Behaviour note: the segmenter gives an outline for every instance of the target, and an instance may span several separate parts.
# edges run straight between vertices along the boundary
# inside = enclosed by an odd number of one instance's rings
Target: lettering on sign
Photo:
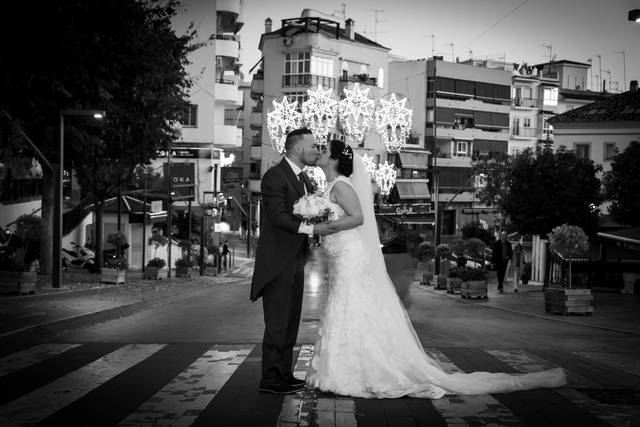
[[[172,178],[172,182],[175,184],[192,184],[192,178],[188,176],[173,176]]]

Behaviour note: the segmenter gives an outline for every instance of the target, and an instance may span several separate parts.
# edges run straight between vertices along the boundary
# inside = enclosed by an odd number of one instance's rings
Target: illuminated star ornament
[[[399,152],[405,145],[411,128],[412,120],[412,109],[406,108],[407,98],[398,99],[395,93],[391,93],[387,99],[380,98],[378,107],[375,113],[375,126],[382,143],[386,146],[388,152]]]
[[[391,189],[395,183],[397,174],[395,166],[385,161],[384,164],[380,165],[379,166],[375,177],[376,183],[380,189],[382,195],[387,195],[390,193]]]
[[[326,145],[327,141],[327,135],[335,129],[338,111],[338,104],[331,89],[324,90],[319,84],[316,91],[309,89],[307,91],[309,99],[302,103],[302,117],[305,124],[312,132],[316,139],[317,144],[322,145]]]
[[[267,114],[267,122],[268,132],[274,148],[281,155],[284,151],[284,144],[286,139],[286,135],[291,131],[300,127],[302,122],[302,116],[297,110],[297,101],[290,102],[285,95],[280,103],[274,99],[272,102],[274,109]]]
[[[225,167],[229,166],[234,162],[235,158],[235,154],[231,153],[227,156],[226,157],[224,151],[221,151],[220,156],[220,163],[221,167]]]
[[[371,179],[375,178],[376,174],[377,165],[374,162],[373,157],[368,155],[369,154],[363,153],[362,158],[366,166],[368,172],[370,176]]]
[[[356,82],[353,89],[344,88],[345,98],[340,101],[338,106],[340,117],[340,121],[348,141],[352,145],[357,145],[361,143],[369,128],[373,116],[374,106],[374,102],[369,96],[369,88],[360,89],[360,85]]]
[[[305,169],[305,171],[312,181],[313,180],[317,185],[317,191],[323,192],[326,186],[326,178],[324,172],[319,167],[307,166]]]

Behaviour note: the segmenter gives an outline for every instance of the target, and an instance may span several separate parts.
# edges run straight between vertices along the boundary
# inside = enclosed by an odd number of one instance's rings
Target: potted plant
[[[462,281],[460,285],[461,294],[462,298],[466,298],[468,299],[475,298],[488,299],[487,288],[487,271],[482,267],[458,267],[457,274]]]
[[[467,260],[465,253],[467,246],[465,240],[461,239],[456,239],[449,242],[449,247],[452,253],[456,259],[456,263],[458,267],[465,267]]]
[[[450,264],[449,259],[451,256],[451,250],[448,244],[439,244],[435,249],[435,256],[440,257],[439,269],[439,273],[436,278],[434,275],[434,285],[435,289],[446,289],[446,277],[448,273]]]
[[[116,284],[125,283],[125,272],[128,267],[127,261],[123,251],[129,247],[126,237],[122,232],[119,231],[108,235],[107,242],[111,244],[116,248],[104,251],[104,265],[101,271],[101,283],[112,283]]]
[[[31,214],[24,214],[17,219],[15,232],[11,232],[0,229],[0,291],[8,293],[34,293],[37,280],[38,264],[41,230],[41,218]]]
[[[586,314],[591,314],[593,310],[592,302],[593,296],[590,288],[580,289],[574,289],[573,282],[572,263],[579,259],[584,259],[589,249],[589,242],[586,233],[578,226],[564,224],[553,229],[549,235],[549,248],[553,255],[559,259],[561,276],[559,285],[546,287],[544,291],[546,312],[561,314],[577,313]]]
[[[453,294],[461,291],[461,287],[462,279],[458,275],[458,270],[465,267],[455,267],[450,269],[447,275],[446,284],[447,293]]]
[[[190,269],[193,265],[193,262],[187,257],[183,256],[175,262],[175,273],[176,277],[183,277],[190,278]]]
[[[426,241],[421,241],[418,245],[412,254],[417,261],[416,270],[416,274],[415,279],[419,281],[422,285],[429,283],[433,276],[433,270],[430,270],[430,264],[427,262],[432,259],[433,259],[434,251],[432,246]]]
[[[168,275],[167,269],[165,268],[166,262],[163,258],[156,257],[149,260],[145,268],[144,276],[148,279],[159,280],[167,279]]]

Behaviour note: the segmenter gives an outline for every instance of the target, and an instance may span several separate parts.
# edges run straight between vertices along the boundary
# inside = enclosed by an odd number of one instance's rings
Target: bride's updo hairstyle
[[[338,160],[337,171],[342,175],[349,177],[353,172],[353,151],[351,147],[340,140],[335,139],[330,141],[329,145],[330,153],[330,159]]]

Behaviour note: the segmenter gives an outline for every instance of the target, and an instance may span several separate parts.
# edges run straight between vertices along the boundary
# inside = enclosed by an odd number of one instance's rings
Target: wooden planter
[[[448,276],[446,285],[447,293],[453,294],[456,293],[461,292],[461,289],[462,279],[455,277],[453,277],[449,278]]]
[[[421,284],[426,285],[431,285],[434,277],[433,272],[428,271],[423,273]]]
[[[191,267],[183,266],[176,266],[175,271],[175,276],[178,277],[182,277],[189,278],[191,277],[190,272]]]
[[[101,273],[101,283],[124,284],[125,282],[125,270],[121,270],[110,268],[102,268]]]
[[[146,279],[157,280],[166,280],[168,276],[168,270],[164,267],[146,266],[144,276]]]
[[[545,302],[545,311],[548,313],[561,314],[565,315],[570,314],[582,314],[591,315],[594,309],[592,304],[593,296],[590,289],[573,289],[550,287],[544,290]]]
[[[0,293],[6,293],[29,294],[35,293],[35,288],[37,280],[37,275],[36,271],[17,272],[11,271],[0,271]]]
[[[470,281],[462,282],[460,287],[461,293],[462,298],[470,299],[473,298],[488,299],[487,290],[487,280],[476,280],[474,281]]]

